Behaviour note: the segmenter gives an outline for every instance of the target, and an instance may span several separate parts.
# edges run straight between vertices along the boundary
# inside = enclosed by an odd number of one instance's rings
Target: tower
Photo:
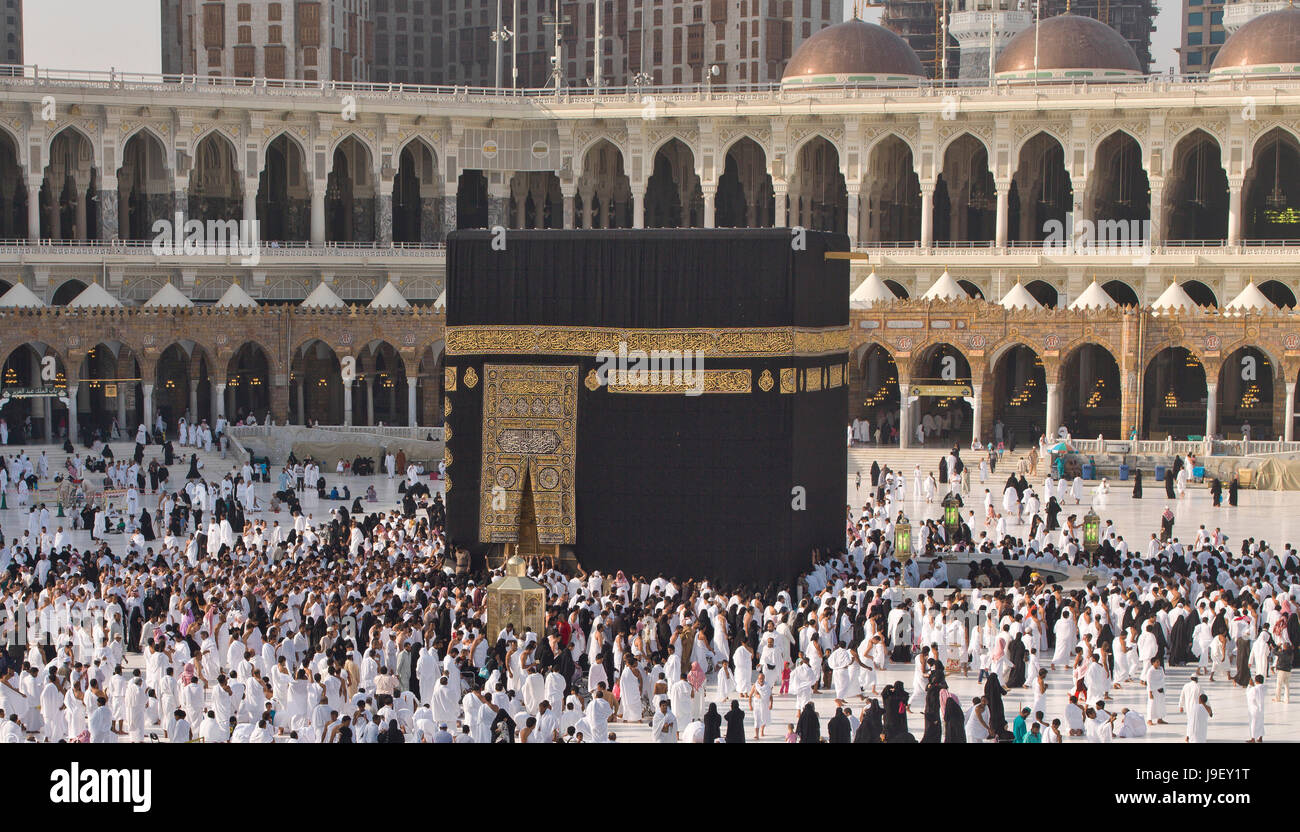
[[[961,79],[989,78],[991,65],[1000,51],[1012,37],[1031,26],[1033,22],[1033,11],[1021,8],[1017,0],[967,0],[962,11],[951,12],[948,29],[951,35],[959,44],[959,71],[956,75]]]

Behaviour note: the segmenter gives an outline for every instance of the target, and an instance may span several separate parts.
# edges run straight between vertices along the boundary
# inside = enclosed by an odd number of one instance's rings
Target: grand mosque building
[[[1288,7],[1256,18],[1231,35],[1205,76],[1144,76],[1131,46],[1110,27],[1070,14],[1045,19],[1008,40],[989,79],[971,85],[935,84],[902,38],[859,19],[826,28],[802,43],[779,85],[605,89],[599,95],[210,78],[37,73],[0,78],[0,339],[5,418],[12,424],[30,417],[37,436],[95,421],[254,414],[284,423],[439,425],[454,370],[444,362],[444,237],[456,228],[806,227],[846,232],[853,244],[848,415],[893,423],[907,443],[924,414],[957,413],[961,439],[990,436],[996,423],[1021,441],[1064,424],[1079,437],[1237,436],[1247,422],[1255,439],[1293,440],[1300,348],[1300,10]],[[257,221],[258,254],[159,247],[157,222]]]

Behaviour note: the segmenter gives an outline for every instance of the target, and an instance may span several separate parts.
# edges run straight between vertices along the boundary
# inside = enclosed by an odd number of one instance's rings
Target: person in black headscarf
[[[1006,693],[996,673],[990,673],[985,683],[984,692],[986,698],[987,708],[986,718],[993,736],[1000,739],[1007,734],[1004,706],[1002,697]]]
[[[726,743],[745,743],[744,712],[741,708],[738,700],[732,700],[731,708],[724,717],[727,726],[725,738]]]
[[[1050,496],[1046,508],[1047,522],[1047,526],[1046,530],[1049,532],[1058,530],[1060,527],[1058,516],[1062,509],[1055,496]]]
[[[1007,653],[1012,666],[1009,672],[1006,687],[1012,689],[1023,687],[1025,683],[1027,671],[1026,667],[1027,653],[1023,638],[1012,638],[1008,644]]]
[[[882,702],[884,706],[884,715],[883,732],[886,738],[902,733],[907,733],[907,713],[906,708],[909,697],[901,681],[894,684],[892,689],[887,686],[882,696]]]
[[[1134,485],[1132,491],[1132,497],[1136,499],[1142,499],[1142,473],[1140,469],[1135,469],[1134,474]]]
[[[942,738],[942,717],[940,705],[940,695],[945,686],[941,679],[932,674],[927,684],[924,714],[924,729],[921,743],[940,743]]]
[[[1222,503],[1222,483],[1218,477],[1214,477],[1211,482],[1210,489],[1213,507],[1220,507]]]
[[[498,707],[496,711],[496,715],[491,725],[491,733],[493,743],[514,743],[516,724],[505,707]]]
[[[1250,638],[1242,636],[1236,640],[1236,649],[1237,653],[1236,660],[1237,665],[1236,672],[1232,677],[1234,683],[1244,688],[1249,686],[1252,676],[1249,665],[1252,642]]]
[[[1229,502],[1230,506],[1234,507],[1238,506],[1238,500],[1240,484],[1237,475],[1234,474],[1229,484]]]
[[[797,722],[796,731],[800,743],[817,743],[821,741],[820,720],[812,702],[808,702],[804,707]]]
[[[189,467],[187,474],[187,480],[192,480],[199,479],[201,476],[198,469],[198,465],[197,454],[192,454]]]
[[[703,742],[709,744],[716,742],[721,736],[722,715],[718,712],[716,703],[709,703],[708,708],[702,719],[704,729]]]
[[[168,439],[164,444],[163,448],[164,454],[164,465],[170,465],[174,464],[175,456],[174,446],[172,440]]]
[[[945,485],[948,481],[948,469],[946,456],[940,458],[938,469],[939,471],[939,482]]]
[[[945,697],[941,695],[944,724],[944,743],[966,743],[967,739],[965,733],[964,716],[957,697],[952,695]]]
[[[1167,468],[1165,474],[1165,487],[1167,498],[1172,499],[1176,499],[1176,496],[1174,488],[1175,476],[1175,471],[1171,468]]]
[[[879,743],[883,730],[882,722],[883,712],[879,704],[875,699],[870,699],[867,707],[863,709],[854,742],[868,744]]]
[[[151,515],[147,509],[142,509],[139,519],[139,526],[142,534],[146,542],[154,541],[156,537],[153,527],[152,519]]]
[[[828,722],[828,743],[842,743],[847,744],[851,742],[851,728],[849,719],[847,715],[847,708],[836,708],[836,713]]]
[[[1169,647],[1169,666],[1180,666],[1196,660],[1191,650],[1191,615],[1184,615],[1177,618],[1170,630]]]
[[[873,460],[870,471],[871,477],[871,484],[874,488],[879,485],[880,475],[881,469],[878,461]]]

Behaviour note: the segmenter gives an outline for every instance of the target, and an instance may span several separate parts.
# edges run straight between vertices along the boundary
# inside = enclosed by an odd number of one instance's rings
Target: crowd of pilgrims
[[[1276,676],[1276,695],[1289,698],[1289,674],[1299,637],[1300,555],[1251,538],[1232,548],[1222,534],[1199,534],[1191,544],[1172,537],[1141,553],[1121,548],[1108,525],[1084,589],[1064,590],[1056,580],[1063,562],[1082,563],[1077,526],[1064,525],[1057,536],[995,537],[968,512],[950,541],[941,523],[918,527],[914,557],[898,559],[892,545],[898,502],[893,472],[881,471],[860,513],[849,508],[844,551],[820,555],[792,587],[718,586],[706,580],[560,571],[547,561],[531,560],[527,571],[548,590],[545,631],[486,630],[486,585],[496,574],[444,540],[445,507],[411,467],[398,509],[368,512],[333,506],[319,521],[302,511],[292,478],[282,478],[286,523],[258,509],[248,465],[210,483],[193,463],[183,490],[163,495],[165,526],[160,537],[131,533],[79,550],[42,532],[3,536],[0,562],[0,741],[407,742],[609,742],[622,722],[646,724],[654,741],[734,742],[771,737],[806,742],[1052,741],[1137,736],[1169,714],[1166,668],[1195,664],[1197,673],[1178,699],[1190,741],[1203,741],[1210,716],[1209,685],[1242,685],[1262,737],[1264,678]],[[1145,712],[1108,713],[1110,690],[1135,684],[1147,690]],[[972,572],[949,575],[944,553],[975,550],[985,556]],[[785,732],[770,732],[777,697],[791,697],[799,717]],[[948,678],[975,674],[983,694],[965,702],[949,691]],[[1008,715],[1002,697],[1024,687],[1032,694],[1033,706]],[[911,667],[910,683],[878,684],[881,672]],[[1068,669],[1073,684],[1048,683],[1051,668]]]

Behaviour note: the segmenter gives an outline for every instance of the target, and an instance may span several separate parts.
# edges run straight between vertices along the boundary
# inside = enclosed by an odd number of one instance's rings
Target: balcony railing
[[[64,70],[28,65],[0,65],[0,86],[48,88],[62,86],[112,90],[167,91],[228,96],[332,95],[352,94],[371,99],[398,99],[515,104],[593,103],[639,105],[646,94],[661,102],[724,101],[776,102],[827,96],[827,86],[804,89],[774,83],[605,86],[598,91],[581,85],[520,89],[473,86],[302,80],[107,71]],[[1109,78],[1104,81],[1056,80],[1034,83],[992,83],[987,79],[924,80],[904,86],[841,85],[833,88],[842,98],[932,98],[959,92],[970,97],[1010,97],[1031,89],[1035,97],[1071,98],[1092,89],[1119,90],[1126,92],[1194,95],[1199,87],[1210,86],[1218,90],[1266,84],[1270,90],[1300,90],[1300,79],[1243,77],[1211,80],[1205,73],[1181,75],[1155,74]]]

